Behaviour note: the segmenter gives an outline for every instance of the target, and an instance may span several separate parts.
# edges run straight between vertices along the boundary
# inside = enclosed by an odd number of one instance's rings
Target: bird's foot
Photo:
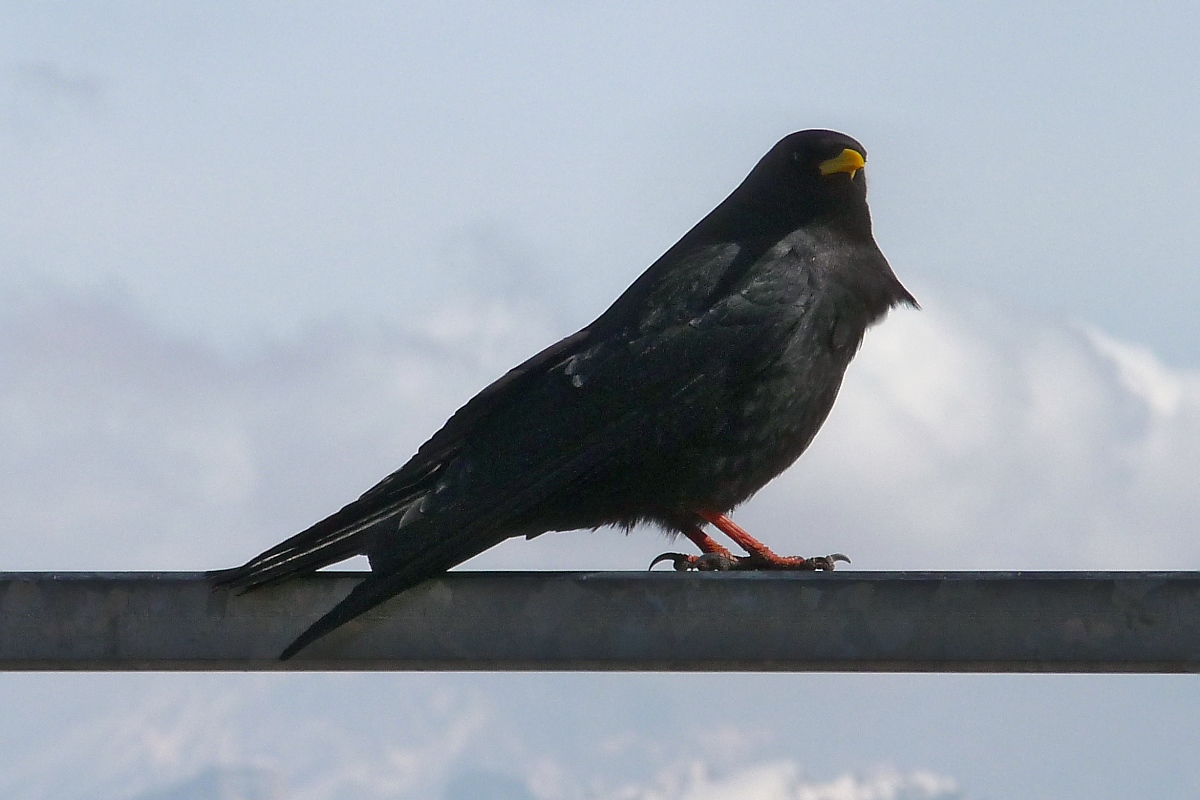
[[[649,569],[664,561],[670,561],[676,571],[722,571],[730,569],[737,559],[728,549],[715,542],[696,525],[684,526],[680,531],[703,551],[698,556],[670,552],[661,554],[651,562]]]
[[[756,553],[740,558],[741,563],[736,569],[759,571],[771,571],[775,570],[790,571],[834,571],[837,562],[852,563],[848,556],[840,553],[834,553],[829,555],[806,558],[795,556],[780,556],[768,550],[763,553]]]
[[[759,571],[778,570],[803,571],[833,571],[838,560],[850,564],[850,558],[838,552],[827,556],[808,558],[789,556],[779,556],[764,544],[753,537],[724,514],[713,510],[700,510],[698,513],[701,518],[713,525],[745,550],[749,555],[737,558],[737,563],[731,569]]]
[[[735,565],[740,559],[727,551],[721,552],[710,552],[696,555],[668,552],[660,554],[651,562],[649,569],[664,561],[671,561],[674,571],[725,571],[739,568]]]
[[[773,553],[736,556],[726,552],[705,553],[699,556],[668,552],[660,555],[651,562],[650,568],[664,561],[670,561],[675,571],[834,571],[837,562],[850,563],[850,558],[840,553],[811,558],[780,556]]]

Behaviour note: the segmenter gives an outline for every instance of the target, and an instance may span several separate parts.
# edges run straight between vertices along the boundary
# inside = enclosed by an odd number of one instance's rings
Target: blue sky
[[[876,237],[925,310],[898,312],[870,334],[828,425],[801,463],[739,511],[738,519],[784,551],[848,551],[863,568],[1196,568],[1200,563],[1200,349],[1196,345],[1198,194],[1196,9],[1188,4],[717,4],[234,4],[64,3],[0,9],[0,497],[10,519],[0,549],[4,569],[196,569],[234,564],[344,503],[396,466],[465,399],[508,366],[587,321],[731,188],[780,136],[803,127],[837,127],[866,143]],[[336,797],[352,774],[361,796],[450,796],[481,771],[510,778],[535,797],[709,799],[754,784],[750,799],[822,798],[1195,796],[1200,787],[1194,762],[1200,689],[1193,678],[778,676],[750,680],[767,704],[702,715],[688,701],[729,690],[732,676],[370,676],[246,678],[7,676],[0,683],[11,713],[0,730],[0,787],[17,797],[90,798],[102,764],[111,798],[182,787],[213,769],[260,769],[293,797]],[[568,534],[503,545],[472,566],[637,569],[664,545],[645,532]],[[428,757],[427,747],[444,753],[402,781],[396,765]]]

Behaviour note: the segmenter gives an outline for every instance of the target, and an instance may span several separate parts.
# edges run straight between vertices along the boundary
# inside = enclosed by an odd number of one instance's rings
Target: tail
[[[315,641],[394,596],[421,583],[482,552],[497,543],[490,539],[474,545],[471,540],[458,537],[439,538],[432,541],[425,539],[424,547],[419,545],[414,556],[391,568],[372,572],[339,603],[307,629],[281,653],[280,660],[286,661]]]
[[[366,552],[376,529],[401,515],[415,502],[421,498],[422,494],[410,494],[381,505],[378,498],[364,496],[334,514],[255,557],[241,567],[209,573],[217,587],[249,590],[274,584]]]

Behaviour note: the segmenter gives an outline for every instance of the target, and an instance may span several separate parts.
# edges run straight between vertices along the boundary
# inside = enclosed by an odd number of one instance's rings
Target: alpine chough
[[[358,554],[368,555],[371,572],[350,594],[294,641],[282,654],[284,659],[381,602],[508,539],[554,531],[650,523],[693,540],[702,555],[663,554],[678,569],[832,569],[840,554],[810,559],[777,556],[725,516],[795,461],[807,447],[830,411],[846,370],[867,329],[895,305],[917,303],[896,277],[873,239],[866,197],[865,148],[850,136],[824,129],[793,133],[776,144],[732,193],[653,264],[595,321],[510,370],[463,406],[405,465],[339,511],[238,567],[216,574],[217,585],[250,589],[286,580]],[[703,532],[705,522],[714,525],[748,553],[737,557]]]

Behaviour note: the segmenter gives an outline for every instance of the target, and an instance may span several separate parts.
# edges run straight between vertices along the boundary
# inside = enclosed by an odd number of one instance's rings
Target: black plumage
[[[865,150],[856,140],[837,132],[813,130],[791,134],[776,145],[729,196],[662,256],[594,322],[511,370],[463,406],[405,465],[338,512],[217,579],[221,585],[249,588],[274,583],[365,552],[372,566],[368,577],[284,651],[284,658],[386,599],[456,565],[509,538],[562,530],[651,522],[670,531],[696,531],[713,512],[722,514],[744,501],[801,456],[825,419],[866,329],[896,304],[915,304],[874,242],[866,199]]]

